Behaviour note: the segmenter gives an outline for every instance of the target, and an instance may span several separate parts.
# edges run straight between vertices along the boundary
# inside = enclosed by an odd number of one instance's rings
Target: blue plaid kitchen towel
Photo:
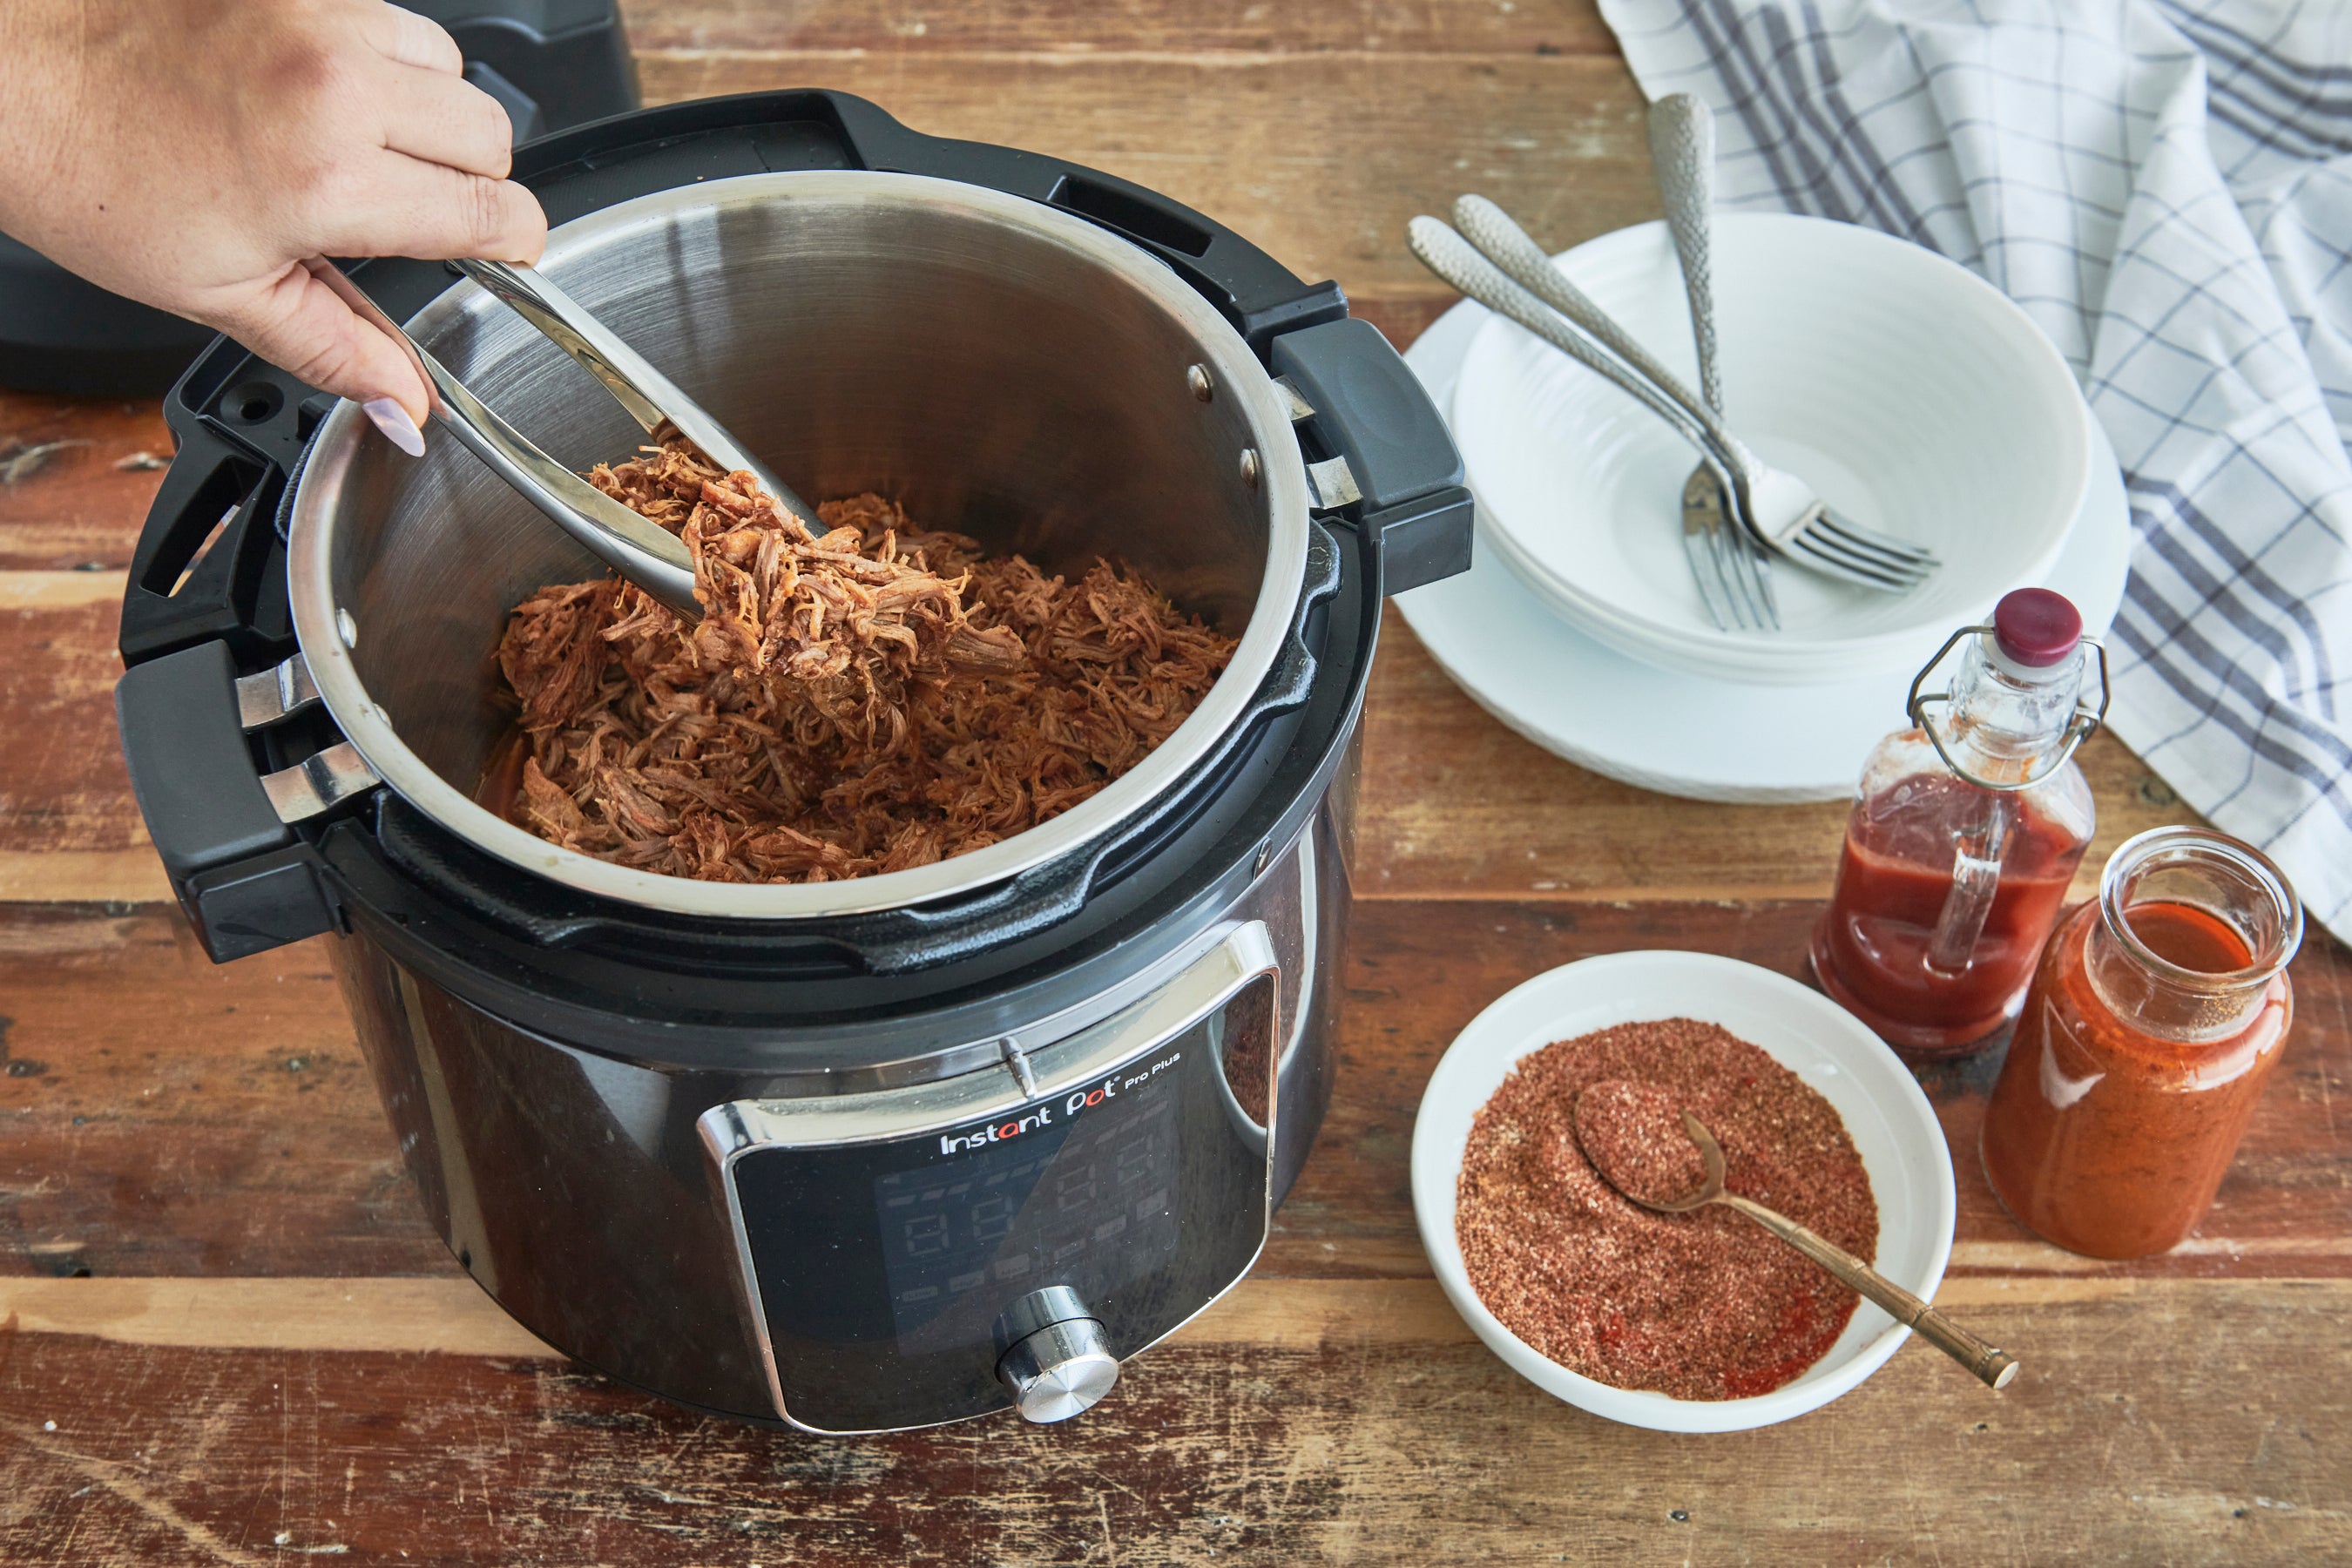
[[[2352,942],[2352,729],[2336,671],[2352,654],[2352,5],[2158,0],[1600,0],[1646,93],[1694,92],[1717,111],[1723,205],[1794,211],[1866,225],[1933,248],[1976,269],[2027,310],[2069,359],[2123,461],[2136,537],[2128,590],[2108,645],[2116,685],[2110,725],[2191,805],[2282,863],[2315,919]]]

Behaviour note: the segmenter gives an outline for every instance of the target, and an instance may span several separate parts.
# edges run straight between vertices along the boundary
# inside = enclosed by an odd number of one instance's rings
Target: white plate
[[[1774,571],[1782,626],[1777,632],[1724,632],[1707,620],[1681,546],[1679,496],[1696,454],[1674,431],[1622,391],[1512,321],[1490,318],[1474,339],[1452,400],[1458,443],[1494,546],[1540,600],[1588,635],[1637,659],[1689,673],[1756,684],[1814,683],[1871,673],[1909,675],[1956,626],[1985,620],[2000,595],[2047,574],[2088,491],[2092,418],[2064,361],[2024,311],[1974,273],[1933,252],[1855,226],[1780,214],[1729,214],[1716,225],[1714,277],[1729,422],[1768,459],[1802,476],[1845,516],[1936,549],[1944,563],[1926,583],[1904,595],[1879,594],[1780,563]],[[1606,234],[1561,255],[1559,266],[1606,310],[1688,381],[1696,377],[1680,275],[1665,225],[1653,222]]]
[[[1949,1152],[1931,1104],[1896,1057],[1860,1022],[1817,993],[1772,971],[1715,954],[1640,951],[1588,959],[1539,974],[1489,1005],[1453,1042],[1433,1074],[1415,1119],[1410,1179],[1421,1238],[1444,1291],[1478,1337],[1518,1373],[1568,1403],[1621,1423],[1667,1431],[1729,1431],[1770,1425],[1812,1410],[1859,1384],[1892,1355],[1910,1331],[1865,1300],[1822,1358],[1790,1384],[1765,1394],[1735,1400],[1691,1401],[1602,1384],[1560,1367],[1517,1338],[1485,1307],[1467,1279],[1454,1223],[1457,1180],[1472,1121],[1520,1058],[1546,1045],[1618,1024],[1684,1016],[1719,1025],[1766,1051],[1830,1101],[1842,1118],[1868,1173],[1881,1218],[1875,1268],[1921,1298],[1932,1300],[1948,1259],[1958,1208]]]
[[[1771,803],[1839,798],[1850,793],[1871,744],[1901,724],[1909,671],[1816,686],[1749,686],[1677,674],[1617,654],[1561,621],[1498,560],[1482,528],[1470,573],[1399,595],[1395,603],[1439,665],[1482,707],[1533,742],[1589,769],[1638,786],[1704,800]],[[2067,595],[2082,613],[2088,635],[2102,636],[2120,606],[2131,542],[2128,505],[2112,447],[2093,421],[2093,489],[2045,584]],[[1489,312],[1465,300],[1425,331],[1405,354],[1440,408],[1447,408],[1467,347]]]

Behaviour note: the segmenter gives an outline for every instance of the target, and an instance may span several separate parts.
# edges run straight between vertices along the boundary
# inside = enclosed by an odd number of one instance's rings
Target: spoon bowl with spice
[[[1415,1121],[1411,1174],[1420,1233],[1441,1286],[1474,1332],[1511,1368],[1566,1402],[1613,1420],[1659,1430],[1724,1431],[1762,1426],[1806,1413],[1855,1387],[1895,1352],[1909,1329],[1743,1215],[1718,1202],[1675,1215],[1635,1204],[1602,1175],[1579,1139],[1578,1109],[1589,1092],[1596,1110],[1620,1095],[1651,1102],[1680,1142],[1652,1138],[1660,1190],[1675,1202],[1706,1180],[1705,1159],[1674,1118],[1683,1109],[1699,1117],[1727,1162],[1727,1191],[1784,1215],[1863,1260],[1915,1298],[1933,1298],[1949,1253],[1957,1206],[1950,1156],[1931,1106],[1898,1058],[1849,1014],[1789,977],[1717,955],[1654,951],[1591,958],[1535,977],[1496,1001],[1461,1033],[1436,1068]]]
[[[1727,1160],[1720,1146],[1703,1123],[1687,1110],[1675,1110],[1673,1094],[1658,1087],[1613,1079],[1593,1084],[1579,1094],[1574,1113],[1577,1142],[1603,1180],[1633,1203],[1662,1214],[1689,1214],[1711,1205],[1721,1205],[1743,1215],[1911,1328],[1996,1391],[2012,1382],[2019,1364],[2011,1354],[1985,1342],[1822,1236],[1768,1206],[1726,1190]]]

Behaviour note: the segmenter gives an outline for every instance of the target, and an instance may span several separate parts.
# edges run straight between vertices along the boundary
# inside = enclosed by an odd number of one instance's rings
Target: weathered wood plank
[[[158,404],[58,398],[0,391],[0,570],[120,569],[128,563],[131,542],[160,481],[161,468],[150,465],[168,459],[173,448]]]
[[[146,907],[121,914],[22,907],[0,911],[0,1273],[128,1275],[446,1275],[452,1266],[419,1215],[327,968],[322,941],[215,968],[196,950],[173,912]],[[1533,973],[1594,952],[1663,946],[1720,952],[1799,974],[1813,903],[1571,905],[1383,900],[1360,907],[1351,937],[1337,1096],[1315,1152],[1258,1269],[1265,1278],[1386,1278],[1426,1273],[1412,1215],[1406,1166],[1415,1108],[1437,1057],[1480,1007]],[[2182,1251],[2134,1265],[2095,1265],[2039,1244],[2003,1214],[1984,1183],[1973,1152],[1994,1057],[1927,1079],[1954,1152],[1961,1203],[1957,1271],[2119,1276],[2352,1276],[2352,1208],[2332,1106],[2352,1088],[2352,956],[2316,938],[2296,967],[2301,1021],[2211,1219]]]
[[[1538,900],[1826,896],[1845,816],[1843,805],[1733,807],[1670,799],[1607,780],[1546,753],[1481,712],[1431,660],[1399,616],[1389,616],[1369,698],[1358,868],[1360,893],[1371,898],[1507,897]],[[0,573],[0,712],[26,742],[0,751],[0,900],[98,901],[165,898],[165,886],[151,857],[120,753],[110,692],[120,667],[113,649],[120,573]],[[2100,832],[2077,886],[2087,893],[2108,850],[2124,837],[2160,823],[2195,818],[2120,742],[2100,736],[2081,753],[2101,810]]]
[[[1261,0],[1028,0],[992,5],[908,5],[889,0],[832,0],[781,5],[760,0],[631,0],[623,7],[633,47],[642,58],[703,50],[960,54],[1012,52],[1141,55],[1370,53],[1382,55],[1614,53],[1614,41],[1590,0],[1433,0],[1409,5],[1391,0],[1318,0],[1315,5],[1267,4]]]
[[[2021,1382],[1993,1396],[1916,1344],[1853,1393],[1788,1429],[1681,1439],[1611,1425],[1550,1400],[1464,1336],[1432,1286],[1412,1287],[1402,1336],[1332,1285],[1253,1286],[1191,1333],[1129,1363],[1118,1391],[1070,1427],[1035,1429],[1002,1418],[893,1438],[831,1440],[705,1420],[548,1359],[311,1350],[200,1350],[0,1330],[0,1556],[12,1563],[279,1563],[308,1554],[357,1563],[1018,1563],[1822,1561],[2313,1562],[2352,1552],[2352,1482],[2340,1457],[2352,1434],[2352,1386],[2312,1371],[2339,1363],[2347,1285],[2170,1283],[2102,1299],[1972,1303],[1971,1320],[2000,1340],[2035,1347]],[[2135,1346],[2167,1346],[2164,1375],[2147,1375]]]
[[[1368,695],[1358,858],[1359,893],[1374,897],[1507,897],[1534,900],[1767,898],[1825,898],[1830,890],[1848,809],[1844,803],[1732,806],[1672,798],[1611,781],[1551,755],[1488,717],[1458,689],[1391,609]],[[2099,830],[2077,879],[2077,895],[2089,896],[2113,846],[2149,826],[2200,819],[2125,746],[2102,733],[2078,754],[2097,802]],[[1891,711],[1888,730],[1904,721]]]
[[[21,906],[0,916],[0,1272],[63,1274],[447,1273],[451,1268],[440,1241],[425,1226],[387,1129],[319,940],[227,966],[212,966],[175,912],[151,906],[126,914]]]
[[[121,758],[111,696],[121,667],[115,646],[123,578],[119,572],[0,572],[0,730],[8,739],[0,749],[0,851],[124,849],[146,843]]]
[[[1048,152],[1143,183],[1230,225],[1307,279],[1336,278],[1356,297],[1436,301],[1454,297],[1404,249],[1405,223],[1418,212],[1443,212],[1463,190],[1479,189],[1511,209],[1538,237],[1559,247],[1657,215],[1637,92],[1622,60],[1578,55],[1489,59],[1276,57],[1095,60],[1026,55],[954,57],[718,52],[649,56],[640,62],[647,99],[664,100],[776,87],[827,85],[867,96],[919,131]]]
[[[0,1317],[26,1334],[88,1336],[152,1349],[320,1351],[564,1359],[510,1319],[472,1280],[455,1275],[434,1278],[0,1278]],[[1191,1345],[1239,1344],[1307,1350],[1467,1342],[1475,1337],[1432,1279],[1300,1280],[1254,1275],[1173,1336]],[[2290,1279],[2238,1280],[1971,1276],[1953,1278],[1936,1295],[1940,1306],[1972,1311],[1988,1306],[2042,1307],[2147,1298],[2186,1290],[2218,1292],[2216,1299],[2279,1299],[2298,1286],[2347,1282]]]

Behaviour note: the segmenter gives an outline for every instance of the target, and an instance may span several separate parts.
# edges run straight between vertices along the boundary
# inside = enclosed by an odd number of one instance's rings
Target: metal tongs
[[[329,260],[313,257],[303,264],[357,313],[386,334],[415,363],[432,395],[431,412],[472,452],[551,521],[625,577],[691,624],[700,619],[692,555],[682,542],[551,458],[481,401]],[[597,378],[649,434],[667,419],[724,470],[748,469],[783,510],[814,521],[814,510],[750,454],[714,417],[543,275],[530,268],[493,261],[461,260],[457,265]]]

